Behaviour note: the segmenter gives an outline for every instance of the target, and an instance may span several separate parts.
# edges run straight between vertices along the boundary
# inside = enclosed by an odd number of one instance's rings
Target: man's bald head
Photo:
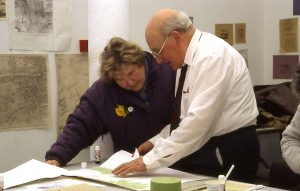
[[[183,12],[177,10],[171,9],[162,9],[154,13],[154,14],[150,20],[146,28],[145,34],[146,40],[153,34],[156,35],[160,35],[164,37],[166,37],[171,31],[175,30],[179,32],[186,32],[192,25],[192,23],[187,14]]]

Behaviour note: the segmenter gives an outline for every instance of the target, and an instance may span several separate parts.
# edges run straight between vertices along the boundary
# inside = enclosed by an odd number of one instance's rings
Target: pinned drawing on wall
[[[231,45],[233,45],[233,24],[216,24],[215,27],[215,32],[216,36],[220,37],[221,38]]]
[[[193,16],[189,16],[190,19],[193,24]]]
[[[244,23],[236,23],[235,26],[235,43],[238,44],[246,43],[246,24]]]
[[[57,90],[58,88],[57,97],[57,121],[58,133],[59,135],[62,131],[66,122],[68,115],[74,111],[75,107],[79,102],[81,96],[88,87],[89,83],[89,69],[88,54],[56,54],[55,57],[57,81]],[[76,76],[76,78],[73,77]]]
[[[243,57],[248,68],[248,49],[241,49],[237,51],[243,56]]]
[[[0,22],[2,20],[6,20],[7,16],[7,11],[6,0],[0,0]]]
[[[279,52],[282,53],[293,52],[297,52],[298,50],[298,18],[291,18],[289,19],[281,19],[279,24],[280,32],[280,48]]]
[[[299,59],[299,55],[274,55],[273,58],[273,79],[291,79],[296,69]]]
[[[300,15],[300,0],[293,0],[293,15]]]
[[[0,94],[1,105],[0,114],[0,131],[41,128],[50,128],[50,101],[48,81],[48,55],[44,54],[38,54],[34,55],[28,54],[0,54],[0,85],[1,89]]]
[[[71,51],[72,29],[72,11],[71,0],[59,1],[61,0],[11,0],[7,2],[10,8],[9,15],[9,29],[10,35],[9,43],[10,49],[25,50],[34,50],[57,51]]]

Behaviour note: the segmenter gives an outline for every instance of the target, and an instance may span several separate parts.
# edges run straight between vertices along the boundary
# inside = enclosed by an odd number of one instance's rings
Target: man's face
[[[177,47],[177,43],[175,38],[170,34],[166,37],[164,37],[160,35],[151,34],[146,37],[147,42],[152,54],[155,58],[158,64],[165,63],[169,64],[170,66],[173,70],[177,70],[183,64],[180,61],[181,56],[180,55],[179,48]]]

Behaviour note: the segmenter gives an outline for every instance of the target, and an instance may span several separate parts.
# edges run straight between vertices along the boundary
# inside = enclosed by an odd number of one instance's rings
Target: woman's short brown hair
[[[141,66],[145,64],[145,61],[144,52],[141,47],[134,43],[123,39],[118,37],[112,37],[104,49],[100,56],[100,61],[101,65],[100,70],[100,78],[106,81],[111,82],[113,81],[113,76],[114,72],[118,71],[121,65],[126,64],[134,64],[139,65]]]

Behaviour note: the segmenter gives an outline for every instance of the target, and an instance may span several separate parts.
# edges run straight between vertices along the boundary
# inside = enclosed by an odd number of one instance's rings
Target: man
[[[113,170],[114,174],[123,176],[129,173],[148,170],[173,165],[170,167],[189,172],[215,176],[226,173],[232,164],[236,166],[229,178],[250,182],[254,181],[259,158],[259,145],[255,129],[256,119],[258,111],[250,77],[243,57],[231,46],[221,39],[211,34],[196,29],[192,24],[187,14],[176,10],[164,9],[154,14],[147,27],[145,33],[147,43],[158,63],[168,63],[175,70],[187,67],[186,78],[183,86],[181,101],[181,121],[179,125],[167,138],[157,137],[141,145],[138,149],[141,153],[146,155],[130,162],[121,165]],[[177,76],[177,86],[179,80]]]

